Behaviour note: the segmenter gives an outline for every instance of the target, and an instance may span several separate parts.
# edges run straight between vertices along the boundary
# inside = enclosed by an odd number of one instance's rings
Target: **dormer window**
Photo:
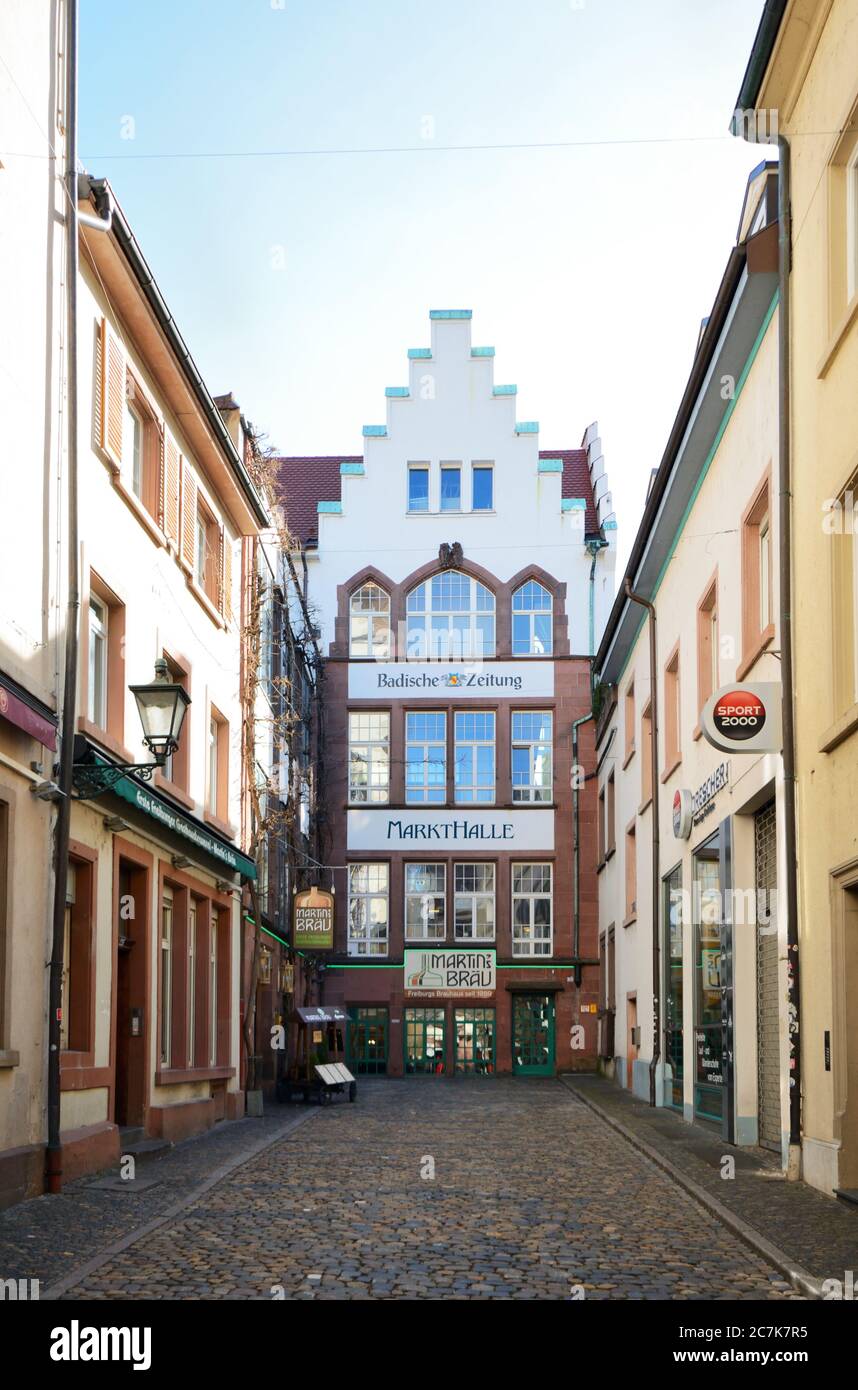
[[[512,605],[512,655],[550,655],[553,647],[553,603],[551,593],[535,580],[529,580],[514,593]]]
[[[350,598],[350,657],[363,658],[388,659],[391,654],[390,597],[380,586],[373,582],[368,582],[360,587]]]
[[[412,590],[407,599],[407,656],[411,659],[463,660],[495,655],[495,597],[485,586],[459,571],[450,570],[438,573]]]

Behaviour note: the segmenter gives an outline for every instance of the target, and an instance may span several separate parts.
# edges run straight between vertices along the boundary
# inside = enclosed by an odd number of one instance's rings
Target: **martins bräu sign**
[[[293,944],[297,949],[332,951],[334,943],[334,899],[332,894],[326,890],[314,888],[295,894],[293,910],[293,923],[294,929]]]

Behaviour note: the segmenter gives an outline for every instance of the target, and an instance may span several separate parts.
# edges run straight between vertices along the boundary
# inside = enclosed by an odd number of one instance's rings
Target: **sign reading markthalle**
[[[708,742],[718,750],[739,753],[781,752],[782,747],[781,720],[782,689],[780,683],[735,683],[723,686],[707,701],[701,715],[701,729]]]
[[[451,692],[458,699],[482,699],[491,695],[542,698],[551,698],[554,694],[554,669],[552,661],[529,661],[516,662],[482,661],[457,664],[442,662],[352,662],[349,666],[349,699],[362,699],[402,695],[410,700],[426,698],[442,698]]]
[[[470,851],[549,852],[554,849],[554,813],[552,809],[534,808],[523,810],[468,810],[464,806],[454,810],[436,810],[426,806],[419,809],[352,809],[347,812],[347,842],[349,851],[397,849],[414,850],[426,848]]]
[[[318,888],[312,888],[294,895],[293,920],[294,927],[293,944],[297,949],[332,951],[334,944],[334,897],[329,891]]]
[[[462,994],[468,994],[486,997],[494,993],[496,981],[496,954],[494,950],[436,950],[430,948],[417,950],[413,949],[404,951],[404,985],[407,994],[431,994],[444,997]]]

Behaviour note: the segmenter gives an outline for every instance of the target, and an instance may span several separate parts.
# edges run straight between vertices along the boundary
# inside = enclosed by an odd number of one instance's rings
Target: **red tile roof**
[[[289,530],[305,545],[318,537],[317,505],[321,501],[336,501],[341,499],[340,463],[363,463],[362,455],[282,457],[277,459],[283,499]],[[539,450],[539,458],[558,458],[563,460],[562,498],[584,498],[587,504],[585,527],[588,534],[599,530],[589,474],[586,449]]]

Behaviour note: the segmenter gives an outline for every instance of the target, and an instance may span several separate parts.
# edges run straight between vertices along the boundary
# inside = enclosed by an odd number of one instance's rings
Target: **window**
[[[208,743],[206,803],[207,813],[225,823],[228,818],[228,793],[229,725],[212,705],[209,720]]]
[[[634,680],[632,679],[627,687],[624,699],[625,723],[625,765],[633,754],[635,750],[635,695]]]
[[[606,809],[606,787],[604,784],[599,792],[598,799],[597,822],[597,864],[601,865],[606,857],[606,827],[605,823]]]
[[[512,797],[514,802],[551,802],[553,795],[552,758],[553,717],[550,712],[527,712],[512,713]]]
[[[636,853],[636,827],[633,821],[627,828],[626,832],[625,881],[625,911],[626,923],[635,918],[637,910],[636,895],[637,876]]]
[[[855,502],[858,491],[858,478],[853,478],[830,509],[833,524],[826,517],[824,524],[832,558],[832,619],[833,699],[831,711],[834,720],[842,719],[858,701],[858,513]]]
[[[125,408],[125,417],[123,433],[123,468],[132,491],[139,500],[143,501],[143,423],[139,415],[126,399]]]
[[[698,606],[697,615],[697,644],[698,712],[702,710],[706,703],[719,685],[719,651],[717,597],[717,581],[713,579]]]
[[[354,864],[349,867],[348,956],[386,956],[388,951],[389,865],[381,863]]]
[[[349,800],[353,803],[386,803],[389,798],[389,734],[390,716],[388,712],[363,711],[349,713]]]
[[[216,607],[220,607],[220,558],[221,530],[214,518],[202,502],[198,500],[196,519],[196,534],[194,568],[194,577],[197,585]]]
[[[187,965],[187,1040],[188,1068],[194,1068],[196,1053],[195,1041],[196,1035],[196,949],[197,927],[197,899],[190,898],[188,910]]]
[[[616,815],[615,802],[615,776],[612,772],[608,778],[607,789],[607,795],[606,852],[608,856],[616,850],[616,840],[615,819]]]
[[[847,286],[846,299],[850,303],[858,291],[858,145],[856,145],[846,169],[847,189]]]
[[[736,678],[742,680],[761,652],[774,636],[772,568],[773,553],[770,506],[770,483],[767,475],[745,512],[742,523],[742,654]]]
[[[461,511],[462,507],[461,486],[461,466],[457,464],[441,464],[441,490],[440,507],[441,511]]]
[[[495,655],[495,596],[481,583],[456,570],[448,570],[439,573],[419,585],[407,596],[407,656],[412,659],[463,660]]]
[[[387,659],[391,654],[390,601],[388,594],[375,583],[369,582],[360,587],[352,596],[350,602],[350,656],[354,658],[371,657],[378,659]]]
[[[472,469],[472,511],[493,511],[493,469],[491,465],[475,464]]]
[[[212,1068],[217,1065],[218,1053],[218,1009],[219,1005],[218,992],[218,912],[212,912],[210,921],[209,940],[209,1064]]]
[[[161,1021],[160,1038],[160,1059],[162,1067],[169,1067],[171,1059],[172,1015],[172,960],[173,938],[173,890],[165,884],[161,904],[160,992]]]
[[[538,582],[531,580],[519,588],[513,595],[512,608],[512,655],[550,655],[553,648],[553,603],[551,594]]]
[[[163,778],[185,792],[189,790],[190,717],[186,715],[178,748],[167,756],[161,774]],[[167,664],[170,680],[188,690],[188,672],[173,659],[165,650],[162,654]]]
[[[550,956],[552,952],[552,865],[547,863],[513,864],[512,869],[513,934],[513,956]]]
[[[652,705],[649,701],[643,711],[641,718],[641,808],[645,807],[652,799],[652,740],[653,736],[652,721]]]
[[[493,803],[495,799],[495,715],[491,712],[471,711],[455,713],[454,788],[454,798],[457,803]]]
[[[680,672],[680,662],[679,645],[677,644],[667,661],[664,674],[665,740],[665,776],[669,773],[681,759]]]
[[[444,804],[447,798],[446,787],[446,716],[442,713],[406,713],[406,802],[413,804]]]
[[[405,864],[405,940],[443,941],[446,937],[446,866],[442,864]]]
[[[454,865],[454,932],[456,941],[489,941],[495,938],[495,866],[491,863],[463,863]]]
[[[108,605],[98,597],[91,595],[89,605],[89,659],[88,718],[95,725],[104,730],[107,726],[108,686]]]
[[[410,465],[408,471],[408,512],[429,512],[429,470],[428,465]]]

